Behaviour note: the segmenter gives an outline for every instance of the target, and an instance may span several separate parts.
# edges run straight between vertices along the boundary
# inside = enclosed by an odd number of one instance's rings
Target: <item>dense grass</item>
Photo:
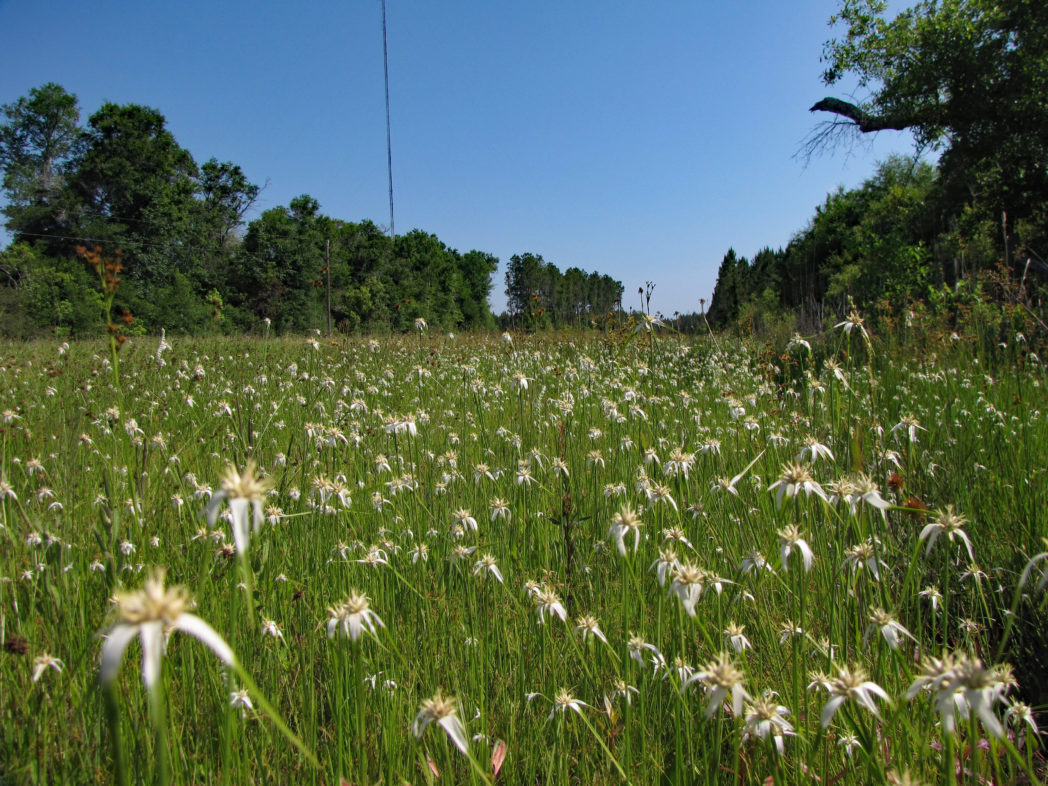
[[[1044,546],[1048,436],[1043,368],[1034,356],[987,370],[962,341],[946,340],[918,358],[865,343],[858,324],[817,362],[801,342],[780,358],[738,343],[685,342],[674,336],[448,337],[425,334],[380,342],[289,339],[180,341],[158,356],[144,338],[122,348],[118,386],[101,343],[6,345],[0,377],[2,512],[0,563],[0,775],[11,782],[163,781],[186,782],[432,782],[588,783],[898,782],[905,772],[918,781],[1019,782],[1042,771],[1026,706],[1044,704],[1044,606],[1036,588],[1043,562],[1020,592],[1019,574]],[[155,565],[195,597],[194,609],[236,652],[239,674],[183,630],[170,635],[152,704],[143,685],[138,642],[125,652],[108,715],[97,672],[103,636],[128,623],[128,594],[142,588]],[[241,473],[251,459],[261,467],[264,523],[238,553],[228,514],[230,499],[254,493]],[[365,595],[382,624],[352,641],[340,628],[361,619],[353,594]],[[232,464],[219,517],[210,529],[204,512]],[[468,756],[454,746],[455,716],[466,726]],[[820,720],[829,699],[846,698],[824,727]],[[114,763],[113,740],[122,742],[126,773]],[[502,741],[506,755],[496,778],[491,762]]]

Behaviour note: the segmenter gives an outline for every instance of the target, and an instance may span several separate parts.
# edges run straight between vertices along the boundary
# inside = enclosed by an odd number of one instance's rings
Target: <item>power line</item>
[[[385,94],[386,133],[387,141],[387,160],[389,191],[390,225],[390,237],[395,239],[394,220],[394,206],[391,149],[389,97],[389,80],[386,11],[385,0],[381,1],[382,12],[382,25],[384,64]]]

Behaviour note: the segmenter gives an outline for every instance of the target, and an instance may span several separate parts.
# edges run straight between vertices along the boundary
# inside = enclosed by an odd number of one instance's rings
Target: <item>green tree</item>
[[[249,224],[232,276],[232,283],[236,298],[257,317],[270,319],[277,330],[300,330],[323,327],[326,318],[321,301],[321,290],[325,283],[321,272],[324,262],[324,238],[329,229],[329,220],[320,214],[318,201],[306,194],[292,199],[288,206],[269,209]]]
[[[833,113],[836,119],[824,125],[811,139],[811,149],[839,139],[841,134],[868,133],[888,129],[910,130],[919,146],[941,149],[944,185],[957,203],[970,202],[996,218],[1007,212],[1013,221],[1031,218],[1038,224],[1037,237],[1044,238],[1044,206],[1048,201],[1048,6],[1036,0],[925,0],[889,19],[885,0],[844,0],[831,22],[844,26],[844,35],[825,44],[823,82],[833,86],[850,74],[870,96],[857,104],[829,96],[815,104],[811,110]]]
[[[191,217],[198,171],[192,156],[180,146],[167,128],[164,116],[157,110],[143,106],[106,103],[89,118],[82,154],[73,161],[74,170],[70,184],[82,205],[78,234],[122,247],[127,264],[127,278],[140,283],[166,276],[178,266],[178,251]]]
[[[56,233],[56,226],[65,201],[63,195],[70,162],[76,155],[81,138],[78,124],[80,111],[76,97],[55,83],[47,83],[14,102],[0,107],[4,121],[0,128],[0,168],[3,172],[2,188],[8,201],[3,211],[7,218],[6,227],[17,236],[31,240],[39,235]]]

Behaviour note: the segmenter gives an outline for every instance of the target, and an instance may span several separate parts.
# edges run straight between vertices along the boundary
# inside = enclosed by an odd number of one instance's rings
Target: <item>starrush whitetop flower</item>
[[[877,557],[874,540],[870,538],[865,541],[845,550],[845,559],[841,569],[850,569],[853,575],[857,575],[861,570],[865,569],[872,575],[875,580],[879,580],[879,568],[886,564]]]
[[[926,689],[934,694],[935,707],[940,716],[943,729],[946,733],[954,733],[958,716],[966,718],[975,711],[987,732],[998,738],[1005,736],[1003,726],[992,710],[995,704],[1006,701],[1005,694],[1010,684],[997,669],[985,669],[980,660],[962,654],[954,655],[947,653],[940,658],[926,656],[921,664],[920,673],[906,692],[905,697],[909,701]]]
[[[783,570],[788,571],[788,559],[794,550],[800,553],[805,572],[810,571],[814,557],[812,550],[804,539],[802,534],[796,526],[792,524],[777,532],[780,539],[780,554]]]
[[[794,463],[784,465],[779,479],[768,487],[769,492],[777,489],[776,504],[780,509],[784,498],[788,499],[796,496],[802,492],[807,495],[815,495],[827,502],[827,496],[819,483],[815,481],[806,465]]]
[[[772,697],[763,697],[746,706],[745,717],[745,730],[743,736],[743,741],[755,737],[765,740],[772,739],[776,752],[781,756],[784,752],[784,736],[796,736],[793,726],[784,717],[790,713],[785,706],[777,704]]]
[[[752,699],[743,686],[744,673],[735,667],[727,653],[722,652],[712,661],[683,681],[680,690],[682,694],[694,682],[700,682],[706,689],[707,703],[704,716],[707,720],[711,718],[730,695],[732,712],[737,718],[743,710],[743,702]]]
[[[339,629],[354,642],[358,641],[361,635],[366,632],[376,638],[377,628],[386,626],[375,612],[370,609],[370,599],[366,596],[359,594],[353,591],[345,601],[327,609],[330,616],[327,625],[328,638],[332,638]]]
[[[164,588],[165,569],[156,568],[140,590],[118,592],[115,597],[116,605],[116,620],[105,635],[101,650],[99,674],[103,685],[112,682],[119,670],[126,648],[136,636],[140,637],[142,649],[142,678],[146,689],[151,691],[156,687],[160,673],[166,631],[177,630],[190,634],[208,646],[225,665],[232,665],[235,659],[232,649],[212,627],[199,617],[187,611],[192,605],[188,591],[182,587]]]
[[[674,572],[669,594],[677,596],[688,615],[695,617],[695,606],[708,587],[712,587],[719,595],[723,588],[723,584],[729,584],[733,583],[691,563],[681,563]]]
[[[455,699],[451,697],[445,697],[439,690],[432,698],[424,700],[412,724],[412,733],[416,738],[420,738],[428,726],[434,722],[444,730],[450,740],[461,753],[468,754],[468,739],[466,731],[457,713],[457,705]]]
[[[820,717],[823,729],[828,726],[837,710],[848,700],[853,700],[879,718],[878,710],[873,699],[877,697],[890,704],[890,697],[881,687],[868,679],[867,674],[858,666],[854,671],[846,666],[839,666],[835,677],[826,678],[821,684],[830,692],[830,698],[824,707]]]
[[[34,658],[34,668],[32,678],[32,682],[38,682],[44,674],[49,668],[61,674],[64,665],[63,661],[47,653],[45,653]]]
[[[900,637],[904,636],[916,642],[916,638],[889,613],[880,608],[873,608],[869,618],[869,624],[864,635],[864,646],[872,633],[879,631],[891,649],[897,649],[900,643]]]
[[[925,553],[929,554],[933,546],[940,534],[944,534],[952,543],[955,537],[962,541],[967,551],[970,560],[974,562],[974,557],[971,543],[968,536],[962,528],[967,524],[967,520],[963,515],[955,513],[953,505],[947,505],[945,509],[932,514],[932,520],[922,530],[919,536],[919,541],[928,540]]]
[[[599,639],[607,646],[608,642],[603,632],[600,630],[598,621],[595,616],[587,615],[581,615],[576,620],[575,633],[579,635],[584,642],[591,635]]]
[[[503,577],[497,565],[496,560],[491,554],[484,554],[479,560],[475,562],[472,568],[472,575],[478,577],[482,577],[487,574],[496,579],[499,583],[503,583]]]
[[[753,648],[748,638],[745,634],[746,625],[739,625],[732,621],[728,623],[724,631],[724,634],[733,650],[740,655],[744,650]]]
[[[221,489],[212,495],[206,509],[206,513],[209,525],[214,526],[222,501],[228,500],[232,521],[232,527],[235,545],[238,553],[244,554],[248,548],[250,540],[249,519],[249,506],[252,510],[252,529],[257,532],[263,520],[263,503],[266,492],[272,487],[272,480],[257,475],[257,467],[253,459],[248,459],[242,473],[238,472],[235,466],[229,465],[221,481]]]
[[[819,442],[815,436],[810,436],[804,439],[802,450],[795,457],[795,461],[800,462],[807,456],[809,461],[813,464],[822,456],[832,462],[836,459],[828,446]]]
[[[666,659],[656,646],[645,641],[642,637],[634,635],[628,641],[628,653],[630,658],[643,668],[645,665],[644,654],[645,650],[650,651],[657,660],[664,663]]]
[[[631,533],[633,536],[633,549],[634,555],[639,547],[640,532],[643,524],[638,515],[627,505],[615,515],[607,535],[614,540],[621,556],[626,557],[626,549],[625,540]]]
[[[532,597],[539,617],[539,624],[545,624],[547,615],[560,617],[561,621],[565,621],[567,616],[567,612],[556,592],[547,586],[543,585],[536,590]]]
[[[667,578],[671,578],[680,566],[680,560],[674,548],[670,547],[664,549],[660,549],[658,559],[650,566],[649,570],[655,571],[658,583],[660,587],[665,586]]]
[[[547,718],[547,721],[551,720],[557,712],[562,713],[572,711],[580,715],[582,714],[582,708],[590,706],[586,703],[574,697],[572,693],[566,689],[561,689],[556,694],[553,701],[553,706],[550,713]]]
[[[943,600],[943,596],[939,589],[933,586],[927,586],[919,592],[919,596],[926,599],[931,604],[933,611],[937,612],[940,604]]]

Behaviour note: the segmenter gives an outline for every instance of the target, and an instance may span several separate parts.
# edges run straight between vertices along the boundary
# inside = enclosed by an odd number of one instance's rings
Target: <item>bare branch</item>
[[[812,112],[821,111],[833,113],[850,121],[860,132],[865,133],[887,130],[905,130],[913,124],[911,119],[897,116],[883,116],[871,115],[859,106],[855,104],[831,97],[826,97],[815,104],[808,110]]]

